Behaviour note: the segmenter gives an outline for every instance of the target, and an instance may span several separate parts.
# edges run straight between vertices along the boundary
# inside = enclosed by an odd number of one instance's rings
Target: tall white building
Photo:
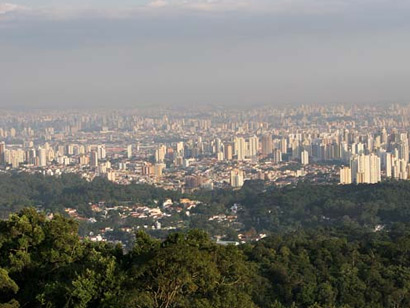
[[[222,142],[220,138],[216,138],[214,141],[214,146],[213,153],[220,154],[218,153],[223,152],[223,146]]]
[[[343,141],[343,142],[340,143],[341,153],[341,157],[342,161],[348,163],[350,160],[351,153],[348,149],[348,143]]]
[[[393,161],[392,172],[393,170],[392,174],[394,178],[404,180],[408,179],[409,174],[408,171],[408,164],[406,160],[404,159],[394,159]]]
[[[273,162],[277,164],[281,162],[282,162],[282,153],[279,149],[275,149],[273,152]]]
[[[255,157],[257,155],[259,146],[259,141],[258,137],[254,136],[253,136],[249,138],[248,147],[248,156],[251,157]]]
[[[242,137],[236,137],[234,141],[234,147],[236,156],[237,154],[237,159],[240,160],[244,160],[246,155],[247,155],[247,148],[245,139]]]
[[[301,161],[302,165],[308,165],[309,163],[309,152],[307,150],[303,150],[301,153]]]
[[[39,159],[38,165],[41,167],[45,167],[47,164],[47,153],[45,148],[39,148],[37,154],[37,155]]]
[[[358,184],[363,183],[373,184],[381,181],[381,160],[377,155],[373,154],[368,155],[360,154],[362,155],[357,155],[352,158],[351,163],[352,181]]]
[[[394,159],[393,154],[382,149],[379,149],[378,152],[379,156],[381,160],[381,165],[382,169],[385,173],[385,176],[388,178],[392,177],[392,171]]]
[[[406,139],[399,144],[399,149],[398,147],[399,153],[399,157],[400,159],[404,159],[407,163],[409,160],[409,147],[408,140]]]
[[[282,153],[282,154],[286,154],[287,152],[288,145],[287,144],[287,139],[283,138],[282,138],[280,142],[280,149]]]
[[[184,142],[178,142],[176,145],[176,149],[177,155],[183,158],[184,156]]]
[[[351,184],[352,182],[352,176],[351,169],[348,167],[344,167],[340,169],[340,184]]]
[[[244,182],[244,176],[243,171],[236,169],[231,171],[230,179],[230,183],[232,187],[237,188],[239,188],[243,186]]]
[[[12,168],[18,168],[21,162],[22,163],[23,163],[25,159],[25,153],[23,150],[19,149],[15,149],[9,150],[7,149],[4,154],[5,163],[11,164]]]
[[[98,159],[105,159],[106,157],[106,152],[105,145],[98,145],[97,147],[97,151]]]
[[[155,161],[156,163],[160,163],[164,162],[167,148],[166,147],[165,145],[162,145],[158,147],[158,148],[155,152]]]
[[[353,143],[352,146],[352,154],[356,154],[359,155],[364,154],[364,144],[362,143]]]
[[[132,156],[133,147],[132,145],[128,145],[127,148],[127,158],[131,158]]]

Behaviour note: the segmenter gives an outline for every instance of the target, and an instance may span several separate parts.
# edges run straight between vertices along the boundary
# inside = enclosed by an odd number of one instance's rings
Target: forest
[[[121,247],[106,243],[93,243],[79,239],[77,222],[57,214],[51,219],[32,208],[26,208],[0,222],[0,307],[125,307],[168,308],[176,307],[223,308],[263,307],[272,308],[295,307],[317,308],[380,307],[410,307],[410,229],[400,225],[393,227],[390,231],[370,232],[347,229],[324,228],[271,236],[260,241],[237,246],[215,244],[205,232],[197,230],[169,234],[165,240],[157,240],[142,232],[137,232],[133,248],[125,253]]]
[[[8,174],[4,173],[0,175],[0,218],[7,218],[8,214],[20,210],[25,207],[30,206],[39,206],[44,209],[53,212],[63,212],[65,208],[69,207],[77,209],[81,213],[90,214],[89,202],[97,202],[103,200],[109,203],[116,204],[127,202],[139,202],[149,205],[154,205],[153,200],[162,200],[167,197],[175,199],[181,194],[178,192],[168,191],[146,184],[119,185],[111,182],[103,178],[99,177],[90,182],[74,174],[64,174],[60,177],[46,176],[39,174],[32,174],[22,173]]]
[[[410,222],[410,181],[393,181],[376,184],[346,185],[317,185],[303,182],[293,186],[277,187],[261,181],[247,181],[241,190],[219,189],[211,191],[202,190],[187,194],[176,191],[170,191],[146,184],[119,185],[98,177],[89,182],[75,174],[64,174],[59,177],[44,176],[40,174],[17,173],[17,174],[0,174],[0,218],[6,219],[10,213],[14,213],[28,206],[33,206],[51,212],[63,213],[66,207],[74,208],[87,217],[92,216],[89,203],[103,201],[111,205],[139,203],[154,207],[166,199],[179,200],[182,196],[201,201],[202,205],[193,210],[194,218],[185,217],[188,227],[205,229],[211,233],[213,226],[208,223],[209,216],[225,213],[229,215],[231,207],[235,204],[239,204],[238,218],[246,230],[253,228],[259,232],[272,232],[284,234],[288,232],[327,226],[336,227],[363,228],[370,231],[379,226],[389,228],[391,225]]]
[[[0,223],[0,307],[144,307],[148,308],[221,307],[300,308],[410,307],[410,183],[393,181],[370,185],[316,185],[305,183],[280,188],[258,181],[247,181],[241,190],[198,191],[190,194],[165,190],[148,185],[132,184],[124,187],[99,178],[89,182],[75,175],[66,174],[60,177],[20,174],[0,174],[0,207],[3,219]],[[177,200],[182,197],[193,198],[202,202],[187,219],[187,228],[165,233],[159,240],[142,231],[135,231],[131,247],[125,251],[122,246],[104,242],[92,242],[79,236],[80,223],[66,216],[63,208],[72,207],[84,214],[90,214],[90,203],[104,200],[113,204],[140,203],[153,207],[166,198]],[[236,245],[218,245],[212,237],[215,226],[208,223],[208,217],[217,213],[230,213],[234,204],[238,205],[238,219],[244,227],[240,232],[251,229],[268,234],[263,240]]]

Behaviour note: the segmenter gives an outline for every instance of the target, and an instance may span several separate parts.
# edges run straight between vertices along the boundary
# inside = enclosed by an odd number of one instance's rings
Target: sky
[[[132,107],[156,105],[173,106],[219,105],[234,106],[345,103],[410,103],[410,1],[406,0],[37,0],[11,0],[7,3],[0,0],[0,108],[25,108]]]

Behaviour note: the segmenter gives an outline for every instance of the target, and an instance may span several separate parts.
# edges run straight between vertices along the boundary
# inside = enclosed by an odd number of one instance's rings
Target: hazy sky
[[[410,0],[127,0],[15,0],[6,4],[0,1],[0,107],[23,106],[37,107],[94,106],[133,106],[153,104],[221,104],[232,105],[345,102],[410,102]]]

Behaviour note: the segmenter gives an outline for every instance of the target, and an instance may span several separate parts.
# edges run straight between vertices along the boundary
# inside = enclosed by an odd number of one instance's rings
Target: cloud
[[[33,6],[28,9],[19,5],[7,3],[0,4],[0,16],[12,14],[17,12],[24,17],[29,17],[51,19],[101,18],[110,18],[114,19],[131,18],[147,14],[188,14],[192,12],[201,12],[205,14],[215,12],[235,12],[277,15],[327,15],[350,12],[361,10],[364,12],[374,11],[395,10],[401,10],[410,8],[410,3],[406,0],[395,0],[393,4],[388,0],[268,0],[146,0],[132,4],[124,5],[119,1],[114,4],[98,4],[93,0],[84,0],[80,5],[78,1],[68,6],[69,0],[46,6],[37,5]]]
[[[8,3],[0,3],[0,15],[5,15],[14,12],[26,9],[25,7],[16,4]]]
[[[158,8],[165,7],[169,5],[170,4],[166,1],[162,0],[153,0],[155,1],[151,1],[146,5],[147,7]]]
[[[220,12],[242,10],[249,6],[252,0],[148,0],[147,2],[140,4],[133,5],[101,6],[87,4],[86,2],[82,5],[74,5],[70,6],[64,5],[36,6],[29,9],[18,5],[10,4],[0,4],[0,15],[13,12],[18,12],[20,17],[27,18],[54,20],[62,20],[96,18],[121,19],[133,18],[137,16],[148,16],[145,14],[173,14],[195,12]]]
[[[399,9],[410,8],[410,4],[408,0],[396,0],[392,2],[391,0],[150,0],[143,6],[151,8],[162,8],[187,9],[204,11],[223,10],[242,10],[252,12],[278,13],[295,14],[317,14],[339,12],[360,8],[370,9],[381,8],[386,8],[386,7]]]
[[[252,2],[256,2],[258,1],[244,0],[153,0],[148,2],[146,6],[152,8],[161,8],[184,9],[192,10],[205,11],[224,10],[222,11],[231,10],[236,10],[245,8],[249,7]]]

